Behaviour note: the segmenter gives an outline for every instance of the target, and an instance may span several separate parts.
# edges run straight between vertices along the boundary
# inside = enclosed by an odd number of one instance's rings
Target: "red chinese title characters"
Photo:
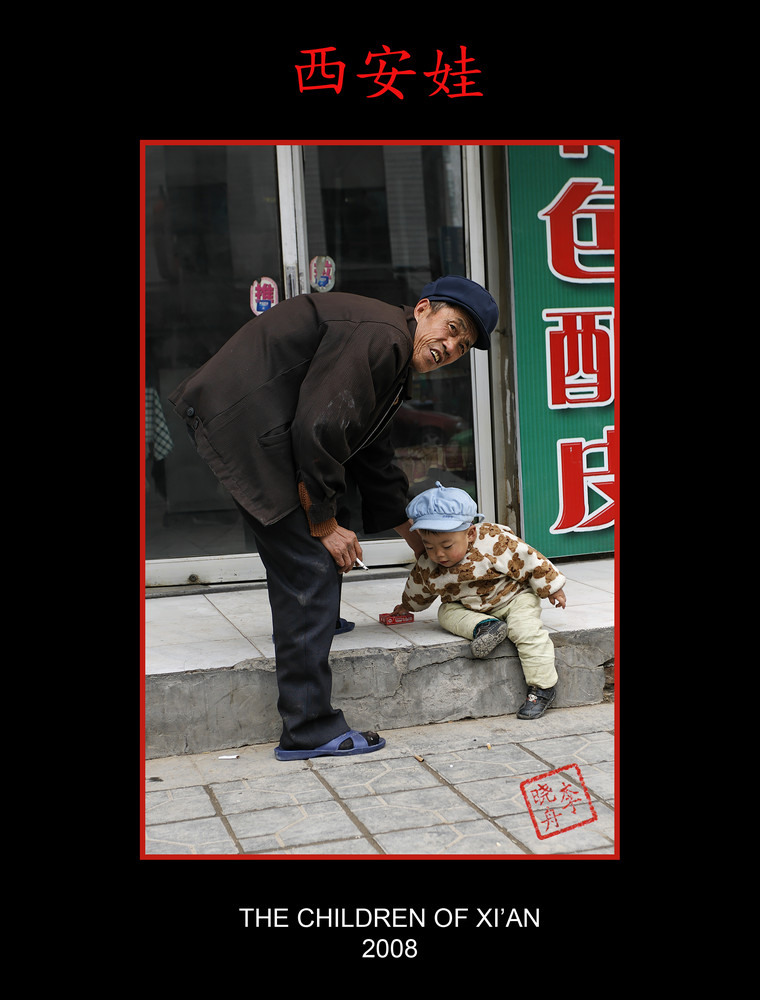
[[[424,73],[425,76],[430,77],[438,84],[437,88],[430,96],[434,96],[442,90],[451,98],[474,96],[483,96],[482,92],[467,90],[475,84],[468,79],[467,74],[478,73],[482,71],[472,68],[466,71],[465,67],[468,62],[474,62],[475,59],[466,57],[466,46],[460,46],[461,58],[457,61],[462,67],[461,71],[453,71],[448,63],[441,67],[442,52],[437,49],[437,65],[434,71]],[[450,89],[445,85],[450,75],[455,78],[452,85],[461,89],[461,93],[451,93]]]
[[[337,51],[333,48],[328,48],[309,50],[302,50],[302,54],[311,56],[311,65],[304,66],[296,65],[296,70],[298,75],[300,91],[310,90],[333,89],[339,94],[342,88],[345,68],[345,64],[341,62],[326,62],[326,53]],[[308,83],[318,71],[317,79],[328,81],[323,83]],[[334,67],[337,72],[328,72]],[[304,79],[304,72],[308,69],[308,73]]]
[[[436,64],[434,69],[423,72],[423,76],[430,78],[436,87],[427,97],[442,93],[451,98],[484,96],[481,91],[472,89],[476,84],[471,78],[474,74],[480,74],[481,70],[469,65],[475,62],[474,57],[467,56],[466,46],[460,46],[460,57],[453,63],[460,69],[454,69],[450,63],[444,61],[444,52],[436,49]],[[369,51],[364,62],[365,66],[377,65],[373,72],[356,74],[357,79],[371,79],[379,89],[366,95],[369,99],[389,94],[402,101],[405,96],[397,77],[417,75],[417,71],[409,66],[402,68],[398,66],[413,57],[403,49],[393,51],[384,43],[380,52]],[[301,50],[301,54],[310,56],[309,64],[295,66],[300,92],[331,89],[338,93],[342,92],[347,65],[339,60],[328,62],[327,54],[337,52],[333,46],[308,50]]]
[[[387,92],[391,93],[400,99],[404,99],[403,93],[393,85],[397,75],[414,75],[416,71],[409,69],[399,70],[394,67],[386,72],[386,61],[381,57],[386,56],[398,56],[400,61],[410,59],[410,54],[405,51],[391,52],[388,46],[384,45],[382,54],[369,52],[365,60],[365,65],[369,65],[373,59],[378,59],[380,64],[378,71],[374,74],[357,74],[358,78],[374,78],[376,84],[380,85],[380,90],[367,96],[371,98],[377,97]]]

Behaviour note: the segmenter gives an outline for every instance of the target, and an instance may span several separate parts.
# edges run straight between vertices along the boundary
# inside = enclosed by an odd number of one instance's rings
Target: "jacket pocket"
[[[289,443],[290,437],[291,422],[278,426],[267,431],[258,437],[258,442],[263,449],[277,448],[285,442]]]

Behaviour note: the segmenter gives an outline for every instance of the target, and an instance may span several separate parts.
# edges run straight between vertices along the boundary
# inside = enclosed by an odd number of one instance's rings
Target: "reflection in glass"
[[[146,370],[146,555],[148,559],[231,554],[252,550],[236,507],[202,460],[166,398],[174,387],[215,353],[230,336],[251,318],[251,283],[267,276],[275,280],[283,294],[275,152],[272,146],[208,146],[146,146],[146,242],[145,249],[146,293],[145,342]]]
[[[447,273],[465,274],[461,154],[459,147],[398,146],[354,147],[346,146],[306,147],[304,153],[309,257],[327,255],[335,261],[334,290],[367,295],[400,305],[415,305],[426,282]],[[460,487],[475,496],[475,482],[470,361],[467,357],[438,372],[413,376],[413,398],[406,402],[393,421],[393,437],[397,460],[408,476],[411,496],[435,485],[436,481]],[[354,490],[347,497],[352,527],[361,536],[360,501]]]
[[[265,276],[274,280],[284,298],[275,148],[271,146],[147,146],[146,151],[146,554],[149,559],[235,554],[256,549],[232,501],[202,461],[166,398],[183,377],[200,367],[251,316],[250,285]],[[465,274],[461,158],[458,146],[303,147],[309,258],[324,254],[335,260],[334,290],[372,296],[397,305],[415,305],[426,282],[445,273]],[[470,360],[467,356],[446,369],[413,379],[413,396],[394,419],[394,443],[413,495],[440,481],[475,493]],[[351,527],[363,538],[358,498],[350,488],[346,501],[351,514]]]

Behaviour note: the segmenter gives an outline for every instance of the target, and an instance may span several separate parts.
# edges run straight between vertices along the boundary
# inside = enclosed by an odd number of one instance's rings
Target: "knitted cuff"
[[[301,505],[305,511],[309,525],[310,533],[313,537],[325,537],[337,529],[338,525],[337,520],[333,517],[326,521],[315,524],[309,519],[308,514],[311,507],[312,503],[305,486],[302,482],[298,482],[298,488],[299,498]]]

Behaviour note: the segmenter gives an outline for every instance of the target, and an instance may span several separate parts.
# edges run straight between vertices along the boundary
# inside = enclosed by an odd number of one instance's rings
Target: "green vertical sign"
[[[521,475],[522,531],[525,540],[551,558],[613,552],[617,491],[617,436],[615,426],[615,358],[617,313],[615,294],[615,162],[619,149],[613,145],[515,145],[508,148],[513,274],[514,325]]]

